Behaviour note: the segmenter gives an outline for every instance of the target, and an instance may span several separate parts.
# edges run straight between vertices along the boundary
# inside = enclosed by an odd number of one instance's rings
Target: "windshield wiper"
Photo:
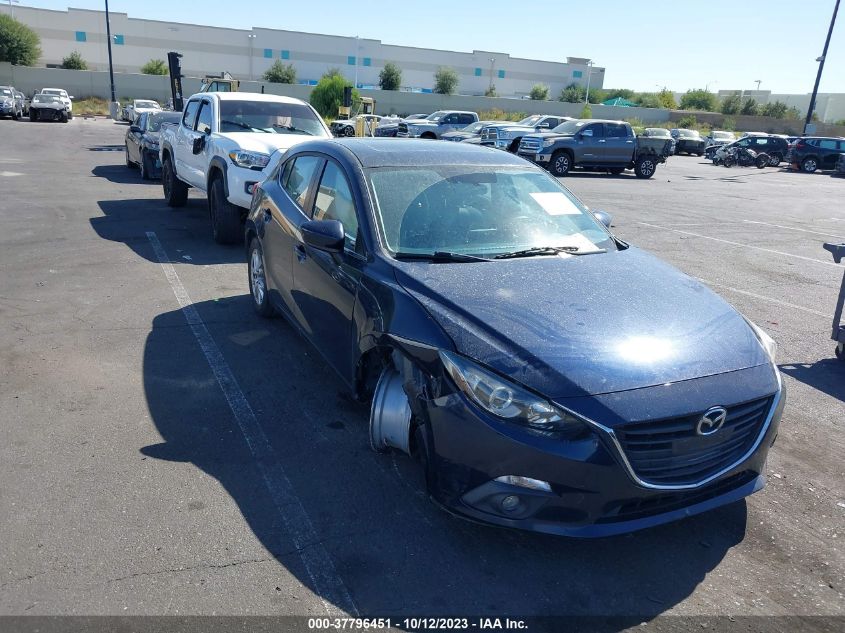
[[[312,133],[306,130],[302,129],[292,126],[288,126],[276,124],[272,124],[274,129],[283,129],[288,131],[301,133],[309,135],[313,135]]]
[[[252,131],[257,129],[245,123],[239,121],[225,120],[221,120],[220,123],[225,124],[231,125]],[[259,131],[265,132],[263,129]]]
[[[395,252],[394,257],[401,260],[420,259],[435,262],[486,262],[492,260],[485,258],[466,254],[443,251],[436,251],[432,253]]]
[[[527,257],[556,254],[561,253],[576,253],[580,251],[580,247],[574,246],[547,246],[533,247],[512,252],[498,254],[493,257],[496,259],[501,259]],[[591,252],[604,252],[602,248],[597,251],[588,251]]]

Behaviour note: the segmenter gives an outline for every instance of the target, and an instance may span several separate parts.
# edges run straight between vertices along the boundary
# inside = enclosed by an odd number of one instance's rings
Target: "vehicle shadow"
[[[262,460],[278,461],[311,522],[319,543],[325,548],[361,615],[399,616],[404,615],[618,616],[607,630],[620,630],[657,616],[687,598],[733,547],[745,539],[747,504],[741,502],[679,522],[630,535],[594,540],[573,540],[486,527],[456,519],[429,502],[420,487],[419,467],[406,455],[372,453],[367,442],[367,408],[345,398],[341,384],[310,346],[282,319],[265,320],[254,316],[249,294],[193,304],[244,393],[272,450],[258,450]],[[256,537],[278,563],[314,593],[317,589],[298,558],[297,548],[246,442],[181,309],[156,315],[144,346],[143,381],[148,409],[162,442],[138,448],[148,458],[192,464],[218,481],[239,510]],[[283,612],[291,609],[257,586],[253,594]],[[232,534],[233,545],[242,538]]]
[[[840,401],[845,402],[845,364],[833,357],[833,349],[831,348],[831,358],[819,360],[812,363],[800,363],[784,364],[779,366],[783,373],[795,379],[835,398]]]
[[[98,165],[92,169],[92,175],[99,178],[103,178],[113,183],[120,184],[129,184],[154,185],[161,186],[161,181],[158,179],[142,180],[138,166],[129,167],[124,164],[122,152],[120,155],[121,163],[112,165]]]
[[[244,263],[246,259],[242,245],[222,246],[212,241],[206,198],[190,197],[186,206],[179,209],[170,209],[162,198],[135,198],[112,200],[100,200],[97,204],[104,215],[90,218],[90,223],[95,232],[103,239],[123,243],[139,256],[158,264],[158,258],[151,252],[147,232],[155,232],[160,241],[164,244],[174,263],[199,265]],[[127,171],[124,166],[114,168]]]

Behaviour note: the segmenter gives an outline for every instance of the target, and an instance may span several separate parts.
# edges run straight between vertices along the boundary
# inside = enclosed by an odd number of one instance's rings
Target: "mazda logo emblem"
[[[722,407],[713,407],[702,415],[696,426],[696,433],[701,436],[711,435],[717,432],[723,425],[726,419],[727,413],[726,409]]]

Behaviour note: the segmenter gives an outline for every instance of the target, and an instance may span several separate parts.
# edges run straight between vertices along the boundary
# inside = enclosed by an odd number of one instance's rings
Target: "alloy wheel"
[[[262,257],[259,249],[255,247],[252,251],[250,261],[250,272],[252,292],[255,303],[259,306],[263,305],[266,292],[266,282],[264,274]]]

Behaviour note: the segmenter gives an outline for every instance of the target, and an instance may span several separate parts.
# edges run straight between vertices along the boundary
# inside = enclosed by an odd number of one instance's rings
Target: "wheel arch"
[[[227,165],[221,157],[215,155],[212,159],[209,165],[206,181],[206,191],[210,191],[211,185],[214,179],[219,176],[223,181],[224,194],[228,200],[229,194],[229,189],[227,173]]]

